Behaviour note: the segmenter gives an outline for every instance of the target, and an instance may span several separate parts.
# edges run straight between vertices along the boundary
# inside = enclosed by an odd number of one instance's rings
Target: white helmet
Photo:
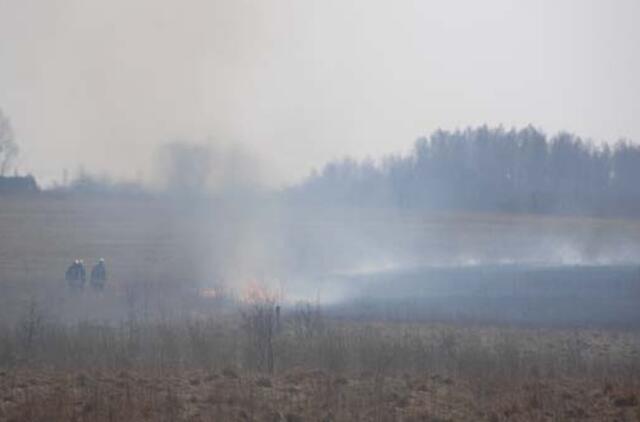
[[[104,263],[105,262],[104,258],[100,258],[99,261],[100,263]]]
[[[76,259],[74,262],[74,264],[77,264],[75,265],[80,264],[80,260]]]

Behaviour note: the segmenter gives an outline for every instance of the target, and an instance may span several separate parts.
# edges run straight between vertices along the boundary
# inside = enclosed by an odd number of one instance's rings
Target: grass
[[[7,420],[369,420],[535,420],[539,419],[632,420],[637,417],[640,388],[640,333],[631,331],[536,329],[420,323],[357,322],[333,320],[318,308],[313,311],[313,329],[308,329],[308,305],[284,310],[281,331],[271,331],[271,367],[265,363],[264,344],[255,341],[270,320],[268,304],[247,306],[235,314],[200,320],[181,320],[123,323],[118,325],[80,323],[68,326],[41,320],[32,330],[33,311],[25,314],[23,323],[0,329],[0,381],[1,407]],[[262,322],[248,327],[247,320]]]
[[[496,326],[485,323],[437,323],[432,321],[390,320],[337,317],[329,308],[307,303],[284,307],[278,322],[273,302],[267,301],[247,305],[222,298],[203,298],[198,295],[199,286],[212,287],[278,263],[284,265],[297,255],[266,256],[270,249],[282,252],[273,237],[267,236],[269,249],[246,230],[244,215],[232,216],[229,227],[215,224],[216,208],[193,210],[155,201],[62,200],[48,198],[1,200],[0,209],[0,421],[6,421],[345,421],[389,421],[640,420],[640,332],[633,330],[582,328]],[[529,217],[501,219],[496,216],[409,216],[390,222],[400,235],[389,235],[394,247],[415,247],[418,236],[447,250],[467,244],[472,250],[498,233],[506,233],[505,249],[531,231],[557,235],[567,220]],[[105,256],[110,276],[105,292],[69,292],[62,279],[67,264],[78,256],[89,262]],[[631,242],[639,236],[640,230],[636,222],[571,219],[568,236],[587,235],[593,227],[605,230],[606,238]],[[330,224],[309,215],[309,223],[291,226],[320,244],[328,239],[322,235]],[[351,224],[371,239],[387,235],[354,219]],[[343,253],[339,224],[330,231],[333,253]],[[223,265],[230,262],[241,266],[247,273]],[[327,248],[319,256],[333,264]],[[262,259],[244,262],[243,257],[256,254]],[[252,219],[252,230],[264,222]],[[253,245],[247,250],[236,238]],[[296,244],[301,254],[308,243]]]

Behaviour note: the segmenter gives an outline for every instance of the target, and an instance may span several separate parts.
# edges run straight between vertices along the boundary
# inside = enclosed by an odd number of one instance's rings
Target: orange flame
[[[209,299],[213,299],[219,296],[218,292],[216,289],[212,288],[203,288],[199,290],[199,295],[204,298]]]
[[[274,290],[269,288],[265,283],[261,283],[254,279],[245,284],[244,288],[240,296],[240,300],[245,303],[252,304],[262,303],[267,302],[273,302],[277,300],[278,294]]]

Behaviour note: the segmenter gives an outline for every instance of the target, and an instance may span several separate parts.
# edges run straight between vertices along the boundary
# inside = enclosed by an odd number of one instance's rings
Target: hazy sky
[[[550,133],[565,129],[596,140],[640,139],[640,53],[640,0],[427,1],[273,0],[109,0],[0,0],[0,107],[11,117],[22,151],[20,170],[33,172],[44,180],[60,179],[63,169],[76,170],[81,164],[90,171],[124,177],[151,177],[155,148],[164,142],[184,138],[241,146],[263,161],[264,178],[275,183],[294,180],[327,160],[347,155],[379,157],[382,153],[407,151],[417,137],[440,127],[446,129],[486,123],[522,126],[531,123]]]

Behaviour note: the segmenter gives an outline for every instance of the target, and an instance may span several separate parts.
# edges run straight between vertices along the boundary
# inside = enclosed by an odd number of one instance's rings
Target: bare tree
[[[174,142],[164,146],[160,153],[160,157],[163,167],[162,169],[167,183],[167,187],[175,193],[186,194],[196,194],[204,192],[206,189],[211,170],[211,153],[207,145],[197,144],[193,144],[182,142]]]
[[[7,118],[0,108],[0,176],[4,176],[10,168],[12,162],[20,150],[14,140],[14,135],[8,116]]]

